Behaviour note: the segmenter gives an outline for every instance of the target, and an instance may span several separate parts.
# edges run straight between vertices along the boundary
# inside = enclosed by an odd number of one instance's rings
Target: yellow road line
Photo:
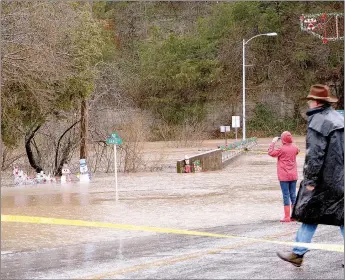
[[[136,265],[106,273],[89,276],[77,279],[102,279],[111,278],[128,273],[141,271],[147,269],[154,267],[158,267],[162,266],[176,263],[188,260],[199,258],[209,254],[216,254],[221,252],[243,247],[250,245],[259,243],[259,241],[252,241],[248,242],[233,245],[233,246],[222,247],[215,249],[204,251],[198,253],[188,254],[163,260],[151,262],[146,264]],[[284,232],[278,234],[266,237],[267,238],[275,238],[293,234],[296,232],[290,232],[288,233]]]
[[[122,224],[117,224],[102,222],[97,222],[78,220],[74,220],[42,217],[24,216],[1,215],[1,222],[8,222],[29,223],[38,224],[61,225],[74,226],[87,227],[106,228],[126,230],[145,231],[160,233],[176,234],[185,235],[200,236],[220,238],[230,238],[243,239],[251,241],[256,241],[264,243],[270,243],[284,245],[289,246],[293,246],[306,247],[310,249],[316,249],[328,251],[344,252],[344,245],[336,244],[326,244],[286,242],[284,241],[279,241],[269,240],[261,238],[254,238],[221,234],[188,230],[175,229],[154,227],[146,226],[141,226]]]
[[[117,276],[133,272],[136,272],[154,267],[158,267],[162,266],[176,263],[193,259],[199,258],[209,254],[216,254],[226,250],[229,250],[242,247],[256,243],[258,243],[256,240],[251,242],[247,242],[232,246],[231,247],[215,249],[204,252],[197,253],[180,256],[171,258],[164,260],[157,261],[129,267],[102,274],[95,275],[83,277],[77,279],[107,279]]]

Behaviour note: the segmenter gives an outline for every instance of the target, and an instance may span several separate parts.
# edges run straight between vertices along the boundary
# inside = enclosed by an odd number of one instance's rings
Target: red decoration
[[[317,24],[315,27],[315,30],[318,30],[322,28],[321,24]]]

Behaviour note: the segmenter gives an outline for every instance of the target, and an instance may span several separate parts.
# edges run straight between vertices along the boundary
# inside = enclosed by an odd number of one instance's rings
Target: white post
[[[246,134],[245,117],[245,43],[245,39],[243,39],[243,78],[242,76],[243,84],[243,106],[242,110],[243,120],[243,140],[247,139],[246,138]]]
[[[117,164],[116,155],[117,151],[116,144],[114,144],[114,162],[115,178],[115,187],[116,197],[116,201],[118,201],[118,195],[117,180]]]

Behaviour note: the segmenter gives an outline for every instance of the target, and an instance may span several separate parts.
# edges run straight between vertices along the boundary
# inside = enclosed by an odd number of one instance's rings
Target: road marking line
[[[259,241],[250,241],[252,242],[242,243],[231,247],[215,249],[204,252],[197,253],[185,255],[178,257],[174,257],[166,260],[162,260],[134,266],[116,270],[116,271],[96,275],[88,276],[81,278],[77,279],[110,279],[107,277],[112,277],[121,275],[133,272],[136,272],[154,267],[158,267],[162,266],[176,263],[193,259],[199,258],[209,254],[216,254],[222,251],[229,250],[242,247],[256,243]]]
[[[112,277],[122,275],[127,273],[136,272],[153,267],[157,267],[176,263],[205,256],[209,254],[216,254],[221,252],[243,247],[250,245],[259,243],[259,241],[252,241],[248,242],[233,245],[233,246],[222,247],[215,249],[204,251],[197,253],[189,254],[164,260],[147,263],[146,264],[136,265],[111,272],[100,274],[87,276],[82,278],[78,278],[79,280],[86,279],[105,279],[108,277]],[[269,236],[265,238],[276,238],[288,235],[294,234],[296,232],[290,232],[288,233],[284,232]]]
[[[85,227],[108,228],[125,230],[146,231],[160,233],[165,233],[185,235],[200,236],[220,238],[224,238],[243,239],[252,241],[256,241],[264,243],[270,243],[283,245],[287,246],[291,246],[306,247],[310,249],[316,249],[328,251],[340,252],[344,252],[344,245],[337,244],[311,243],[303,243],[279,241],[269,240],[261,238],[253,238],[241,236],[237,236],[213,233],[196,231],[166,228],[153,227],[149,226],[141,226],[122,224],[117,224],[102,222],[96,222],[80,220],[75,220],[52,218],[41,217],[25,216],[5,215],[1,215],[1,222],[10,222],[27,223],[40,224],[59,225],[76,226]]]

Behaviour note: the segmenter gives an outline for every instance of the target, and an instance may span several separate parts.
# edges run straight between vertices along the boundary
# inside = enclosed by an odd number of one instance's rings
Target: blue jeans
[[[296,242],[311,243],[312,238],[316,230],[318,225],[316,224],[305,224],[303,223],[299,229],[296,235]],[[293,250],[294,253],[298,255],[304,255],[308,250],[308,248],[304,247],[294,247]],[[340,230],[343,237],[344,239],[344,226],[340,226]]]
[[[296,200],[296,182],[298,181],[280,181],[280,184],[283,196],[284,206],[286,206],[290,205],[290,198],[291,200],[291,204],[294,205]]]

